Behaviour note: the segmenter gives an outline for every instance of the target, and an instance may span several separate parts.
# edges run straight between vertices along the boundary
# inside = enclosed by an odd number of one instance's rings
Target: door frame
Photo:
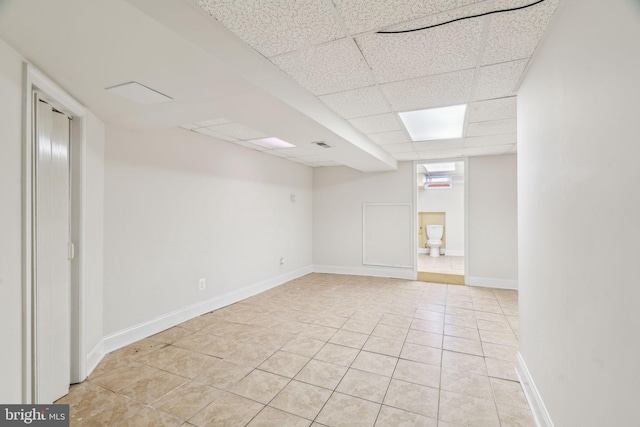
[[[417,169],[418,165],[426,163],[453,162],[463,161],[464,165],[465,180],[464,197],[464,255],[465,259],[464,266],[464,276],[466,284],[469,274],[469,218],[469,188],[468,157],[458,158],[426,159],[412,161],[413,167],[411,178],[412,192],[412,200],[414,208],[414,218],[412,222],[413,226],[413,241],[414,275],[415,280],[417,280],[418,274],[418,240],[417,236],[419,227],[418,212],[419,214],[418,199],[418,191],[416,179]]]
[[[35,277],[33,273],[35,268],[33,256],[36,244],[33,231],[35,226],[33,206],[34,196],[34,159],[33,94],[37,91],[40,97],[72,117],[70,142],[71,222],[71,240],[76,246],[75,257],[71,262],[70,317],[71,315],[70,383],[80,382],[86,378],[86,363],[87,355],[85,335],[85,228],[86,221],[85,196],[85,167],[87,110],[60,87],[32,65],[25,62],[23,66],[23,123],[22,226],[22,287],[23,291],[22,310],[22,361],[22,394],[23,404],[35,403],[36,380],[34,373],[35,348],[34,343],[35,338],[33,317]]]

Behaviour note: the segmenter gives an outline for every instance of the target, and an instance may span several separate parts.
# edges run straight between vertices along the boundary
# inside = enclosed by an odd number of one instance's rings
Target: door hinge
[[[75,257],[75,247],[73,243],[72,242],[68,242],[68,258],[70,261],[74,259]]]

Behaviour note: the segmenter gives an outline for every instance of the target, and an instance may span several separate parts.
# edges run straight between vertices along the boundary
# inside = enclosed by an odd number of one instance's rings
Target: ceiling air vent
[[[312,142],[312,144],[314,144],[323,148],[332,148],[331,146],[322,141],[318,142]]]

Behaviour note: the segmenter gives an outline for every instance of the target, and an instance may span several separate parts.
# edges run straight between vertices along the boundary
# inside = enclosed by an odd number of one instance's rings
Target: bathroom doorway
[[[418,280],[432,282],[465,285],[465,259],[464,255],[465,241],[465,160],[446,161],[442,160],[423,161],[416,164],[417,192],[417,235],[418,248],[417,252]]]

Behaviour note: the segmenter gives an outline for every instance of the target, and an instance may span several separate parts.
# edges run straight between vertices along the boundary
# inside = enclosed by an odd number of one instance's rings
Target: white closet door
[[[70,224],[69,159],[70,124],[67,116],[54,110],[50,105],[36,99],[36,128],[35,201],[35,254],[34,321],[35,381],[36,403],[51,403],[68,393],[70,380],[70,272],[69,249]]]

